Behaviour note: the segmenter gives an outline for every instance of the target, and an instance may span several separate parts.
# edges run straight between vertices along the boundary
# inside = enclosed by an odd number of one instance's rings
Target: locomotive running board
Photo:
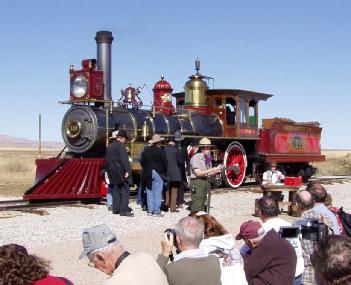
[[[37,167],[37,182],[30,188],[26,191],[23,198],[30,201],[39,200],[72,200],[77,199],[81,200],[86,199],[100,199],[107,194],[101,190],[100,183],[101,185],[100,171],[104,164],[104,160],[101,158],[84,158],[82,159],[70,159],[66,160],[62,159],[44,159],[36,161]]]

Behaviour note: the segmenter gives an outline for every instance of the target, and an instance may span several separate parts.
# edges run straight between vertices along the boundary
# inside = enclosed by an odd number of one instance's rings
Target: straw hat
[[[164,139],[165,138],[161,138],[160,135],[156,134],[155,133],[152,137],[152,139],[148,142],[152,144],[163,141]]]
[[[211,140],[207,138],[202,138],[199,142],[198,147],[212,147],[213,145],[211,144]]]

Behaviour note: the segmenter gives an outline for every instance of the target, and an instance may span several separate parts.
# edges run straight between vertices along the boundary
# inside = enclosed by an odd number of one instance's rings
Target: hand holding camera
[[[167,229],[164,233],[164,234],[163,238],[161,242],[162,250],[162,255],[168,257],[172,254],[172,251],[174,243],[175,236],[173,230],[171,229]]]

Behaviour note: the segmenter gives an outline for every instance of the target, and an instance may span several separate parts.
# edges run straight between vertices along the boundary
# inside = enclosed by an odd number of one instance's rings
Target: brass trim
[[[193,111],[192,113],[190,110],[188,119],[192,127],[192,131],[195,132],[194,124],[192,120],[192,115]]]
[[[81,122],[75,120],[71,120],[67,122],[66,127],[66,134],[71,138],[75,138],[79,136],[82,132],[82,126]],[[77,126],[77,131],[76,131],[73,133],[70,129],[70,127],[74,124],[78,125]]]
[[[213,115],[218,118],[219,121],[222,127],[222,135],[224,136],[225,135],[223,122],[220,118],[216,113],[211,113],[211,115]]]
[[[159,115],[163,116],[164,119],[167,127],[167,134],[170,134],[170,124],[168,119],[165,114],[160,113]]]
[[[150,117],[150,114],[146,112],[146,113],[148,116],[151,123],[152,129],[152,134],[155,134],[155,124],[154,119],[151,115]]]
[[[127,112],[131,118],[132,121],[134,126],[133,127],[133,135],[134,135],[132,139],[131,138],[131,142],[134,142],[136,140],[137,136],[138,129],[137,128],[137,124],[136,120],[134,116],[131,112]]]

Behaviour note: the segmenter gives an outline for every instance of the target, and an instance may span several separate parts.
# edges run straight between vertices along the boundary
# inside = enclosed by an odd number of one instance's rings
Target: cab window
[[[226,124],[229,125],[234,125],[236,121],[236,101],[232,98],[227,98],[226,101]]]
[[[247,123],[247,103],[242,97],[240,100],[240,123],[245,124]]]
[[[249,103],[249,126],[251,127],[255,127],[256,125],[256,109],[257,111],[256,107],[257,103],[255,100],[250,100]]]

